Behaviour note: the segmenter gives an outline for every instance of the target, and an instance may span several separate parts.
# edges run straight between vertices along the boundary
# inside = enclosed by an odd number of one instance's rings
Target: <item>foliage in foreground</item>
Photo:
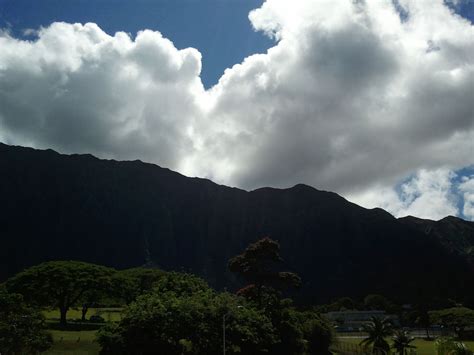
[[[232,271],[239,273],[248,284],[241,296],[215,292],[201,279],[193,275],[152,269],[137,268],[121,271],[97,265],[74,261],[53,261],[34,266],[14,276],[6,282],[7,291],[21,293],[30,304],[57,308],[60,312],[62,328],[66,323],[66,314],[70,308],[80,306],[83,321],[89,307],[100,302],[115,302],[128,304],[119,323],[108,325],[100,330],[98,338],[103,354],[160,353],[169,355],[178,354],[214,354],[223,352],[223,322],[225,318],[226,348],[228,354],[271,354],[276,355],[329,354],[329,348],[334,339],[333,329],[330,324],[314,312],[301,312],[294,308],[291,300],[281,298],[281,291],[301,283],[300,278],[295,273],[278,271],[282,262],[279,252],[279,244],[267,237],[249,246],[244,253],[232,259],[229,265]],[[39,337],[42,333],[37,329],[36,333]]]
[[[180,354],[212,354],[221,353],[223,349],[222,334],[223,318],[225,314],[226,320],[226,346],[227,354],[322,354],[326,354],[333,339],[332,327],[313,312],[300,312],[293,308],[288,300],[281,300],[270,295],[264,300],[270,307],[262,308],[256,303],[232,294],[215,292],[208,287],[205,282],[191,275],[171,273],[157,282],[153,291],[142,296],[130,304],[124,312],[121,322],[103,328],[99,331],[98,340],[102,347],[102,354],[125,354],[133,352],[146,353],[157,352],[169,355]]]
[[[436,350],[438,355],[473,355],[473,352],[467,348],[467,346],[463,342],[456,341],[452,338],[438,338],[435,343]]]
[[[44,319],[41,313],[37,310],[27,306],[23,301],[22,295],[16,294],[10,294],[2,287],[0,287],[0,354],[34,354],[48,349],[52,344],[52,336],[44,330]]]
[[[142,296],[129,306],[125,312],[122,321],[117,325],[110,326],[101,330],[98,339],[101,345],[103,354],[125,354],[133,352],[147,353],[155,351],[169,355],[186,353],[193,354],[213,354],[222,351],[222,317],[226,315],[226,329],[227,337],[226,341],[228,353],[260,354],[268,351],[269,347],[275,340],[275,334],[270,320],[261,312],[251,307],[232,295],[215,293],[210,290],[189,294],[179,295],[171,291],[163,293],[156,292]]]

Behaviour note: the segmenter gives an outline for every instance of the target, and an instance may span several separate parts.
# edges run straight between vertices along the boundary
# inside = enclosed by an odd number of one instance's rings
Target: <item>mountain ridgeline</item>
[[[206,179],[186,177],[173,171],[139,161],[100,160],[90,155],[62,155],[50,150],[43,151],[0,144],[0,282],[26,267],[48,260],[79,260],[121,268],[145,265],[154,266],[169,270],[188,271],[201,276],[216,288],[234,290],[241,284],[227,268],[228,259],[244,250],[248,244],[266,236],[279,241],[287,270],[297,272],[303,280],[303,286],[294,296],[302,300],[316,302],[342,296],[361,297],[370,293],[380,293],[401,301],[431,298],[452,298],[456,300],[473,300],[474,271],[472,253],[474,242],[474,223],[452,217],[438,222],[407,218],[398,220],[382,209],[366,209],[349,202],[336,194],[301,185],[286,189],[262,188],[249,192],[216,184]]]

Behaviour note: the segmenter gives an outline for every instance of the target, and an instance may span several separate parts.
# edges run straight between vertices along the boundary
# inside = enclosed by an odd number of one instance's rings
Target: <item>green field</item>
[[[99,354],[100,348],[99,344],[96,341],[96,336],[97,330],[84,330],[80,331],[76,330],[50,330],[53,336],[54,344],[48,351],[42,353],[48,355],[61,355],[65,354],[70,355],[94,355]],[[93,315],[99,315],[107,321],[120,321],[122,309],[120,308],[90,308],[87,314],[86,319]],[[48,323],[52,323],[56,324],[60,317],[58,310],[45,310],[43,313],[47,319]],[[81,319],[81,309],[70,309],[67,314],[67,318],[69,322]],[[77,325],[77,323],[75,322],[70,325]]]
[[[429,341],[422,339],[416,339],[412,344],[417,347],[417,355],[434,355],[436,354],[435,350],[434,341]],[[362,339],[350,338],[339,338],[340,343],[355,344],[359,344]],[[468,349],[474,350],[474,341],[462,341],[470,348]]]
[[[57,355],[63,354],[74,355],[94,355],[99,354],[100,348],[99,344],[96,341],[96,331],[64,331],[52,330],[51,332],[53,336],[54,342],[53,346],[47,351],[42,354]]]
[[[121,316],[122,308],[90,308],[86,316],[86,319],[93,315],[98,315],[102,317],[107,321],[121,321]],[[52,310],[48,310],[42,311],[47,320],[59,320],[60,317],[59,310],[56,309]],[[67,318],[69,321],[81,319],[81,309],[70,309],[67,314]]]

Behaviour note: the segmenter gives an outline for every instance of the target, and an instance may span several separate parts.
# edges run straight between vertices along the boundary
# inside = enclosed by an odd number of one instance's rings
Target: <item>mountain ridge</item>
[[[227,260],[244,249],[250,243],[267,235],[279,241],[286,263],[303,277],[302,299],[323,300],[346,295],[356,297],[371,293],[393,294],[394,298],[425,297],[434,292],[436,297],[467,298],[464,283],[473,281],[471,260],[457,249],[443,246],[445,229],[439,229],[436,235],[425,233],[407,220],[397,219],[381,208],[365,209],[332,192],[322,191],[301,183],[287,189],[263,188],[249,191],[217,184],[207,179],[187,177],[172,170],[136,160],[128,161],[104,160],[88,154],[63,155],[53,151],[11,146],[0,143],[0,189],[2,200],[0,207],[0,241],[4,247],[0,253],[0,281],[25,267],[47,260],[69,258],[123,268],[152,263],[165,269],[190,271],[203,277],[215,287],[235,289],[242,283],[226,269]],[[451,245],[457,238],[450,236]],[[440,282],[446,286],[440,290]]]

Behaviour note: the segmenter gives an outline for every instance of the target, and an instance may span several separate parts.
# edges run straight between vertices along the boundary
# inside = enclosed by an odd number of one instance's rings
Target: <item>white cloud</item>
[[[456,16],[440,2],[402,2],[411,14],[404,23],[390,1],[299,1],[296,5],[287,1],[270,0],[250,15],[254,27],[280,38],[280,42],[266,54],[249,57],[244,62],[229,69],[211,91],[217,102],[210,115],[216,122],[212,127],[217,131],[206,137],[206,156],[211,151],[217,162],[210,170],[218,179],[250,188],[264,184],[287,186],[299,181],[308,182],[316,186],[348,194],[364,189],[373,184],[393,184],[403,177],[423,167],[431,169],[441,166],[461,167],[471,163],[474,134],[474,119],[472,93],[474,62],[470,54],[474,49],[473,27],[466,21]],[[441,49],[429,53],[429,41]]]
[[[467,218],[474,221],[474,175],[470,176],[466,176],[462,178],[462,182],[459,186],[459,189],[463,195],[463,201],[464,199],[463,208],[463,215]]]
[[[430,219],[437,220],[449,215],[458,215],[457,201],[457,197],[455,189],[455,183],[456,174],[447,169],[438,169],[433,171],[421,170],[414,176],[400,186],[399,191],[393,188],[385,188],[381,187],[350,197],[352,201],[368,207],[380,207],[385,209],[397,217],[401,217],[410,215]]]
[[[8,36],[0,37],[0,132],[3,140],[12,143],[55,148],[65,152],[90,152],[100,156],[132,159],[137,158],[160,163],[171,168],[179,168],[179,162],[193,151],[193,142],[188,133],[194,121],[201,116],[200,97],[205,93],[200,79],[201,61],[200,53],[194,49],[177,50],[172,43],[157,32],[147,31],[139,32],[133,41],[125,32],[109,36],[94,24],[77,24],[55,23],[39,31],[37,40],[31,42],[18,40]]]
[[[171,41],[152,31],[141,32],[133,39],[123,32],[110,36],[95,25],[56,23],[39,31],[37,41],[21,41],[3,33],[0,37],[0,139],[10,143],[54,148],[64,152],[90,152],[99,156],[123,159],[141,158],[188,174],[209,177],[223,183],[249,188],[265,185],[288,186],[301,182],[349,196],[368,196],[382,190],[389,191],[379,205],[393,205],[392,210],[423,214],[430,207],[430,217],[453,213],[452,204],[443,192],[444,185],[432,187],[424,173],[446,182],[450,174],[428,172],[456,170],[472,164],[474,153],[474,25],[454,14],[442,0],[425,1],[399,0],[399,5],[409,14],[402,20],[392,1],[312,0],[267,0],[260,8],[250,13],[249,17],[254,28],[276,38],[278,42],[265,54],[253,55],[226,71],[217,85],[205,92],[200,79],[201,57],[196,49],[177,50]],[[409,174],[417,174],[411,184],[423,194],[407,204],[409,194],[400,200],[391,187]],[[429,197],[439,206],[447,201],[446,206],[434,209],[426,203]]]

